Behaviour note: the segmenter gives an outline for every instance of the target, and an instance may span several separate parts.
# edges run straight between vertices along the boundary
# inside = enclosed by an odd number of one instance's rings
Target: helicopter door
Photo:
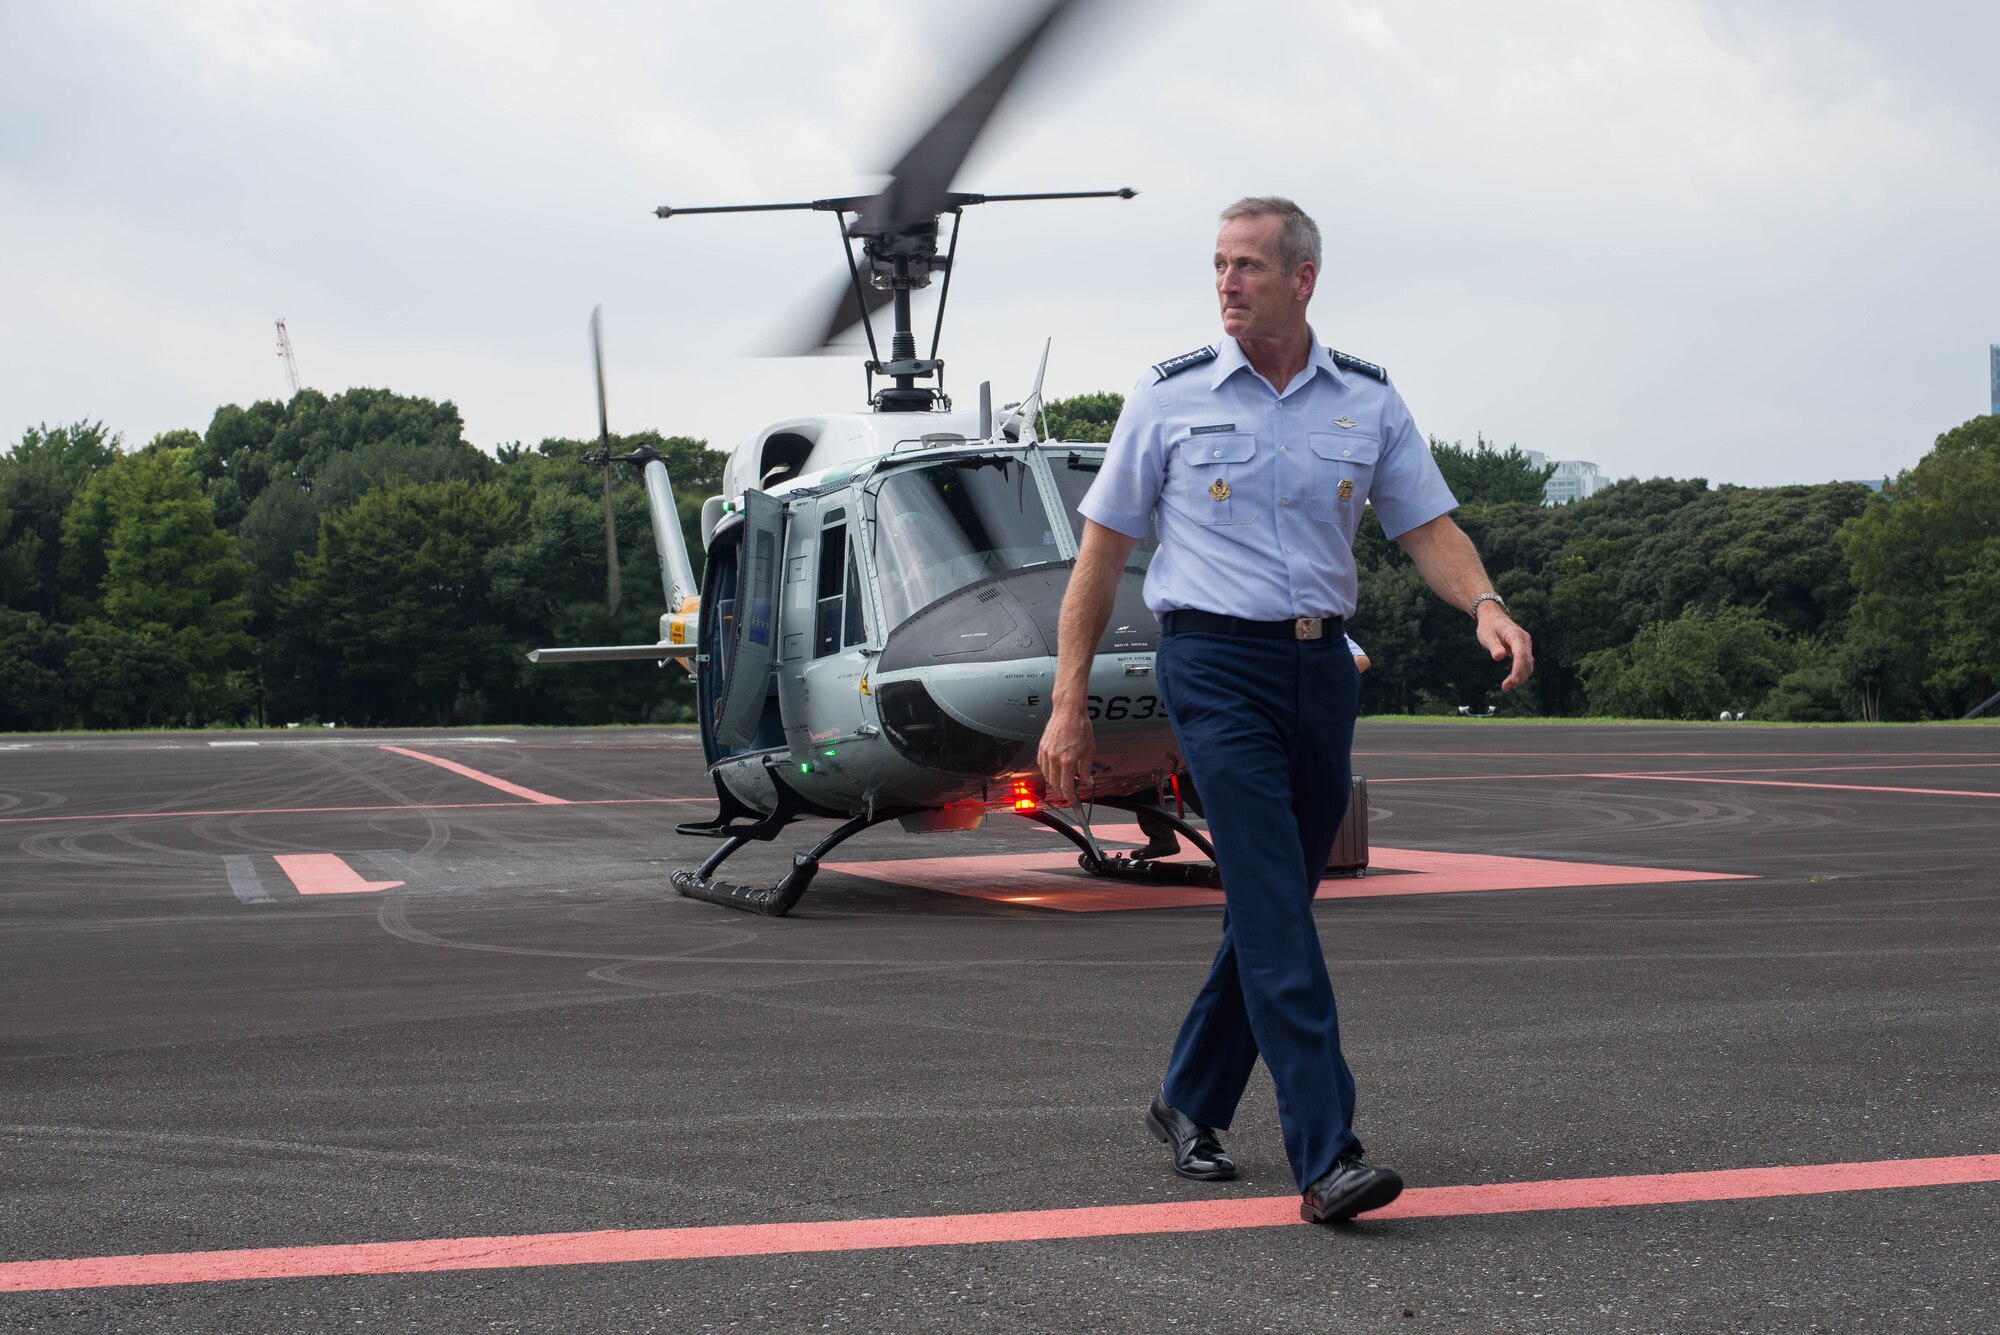
[[[752,490],[744,494],[745,521],[738,550],[736,608],[730,646],[726,655],[727,671],[716,722],[716,741],[725,748],[747,747],[757,735],[771,690],[777,640],[777,606],[784,521],[783,506],[763,492]]]

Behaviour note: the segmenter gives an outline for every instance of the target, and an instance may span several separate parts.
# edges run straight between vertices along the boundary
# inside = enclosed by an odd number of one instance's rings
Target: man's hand
[[[1490,601],[1481,605],[1476,634],[1480,643],[1496,662],[1511,660],[1511,670],[1502,684],[1502,690],[1512,690],[1529,680],[1533,670],[1533,653],[1531,636],[1499,607]]]
[[[1038,754],[1038,762],[1045,780],[1046,792],[1051,798],[1059,796],[1070,805],[1076,804],[1076,778],[1087,771],[1094,754],[1094,733],[1084,709],[1078,704],[1066,708],[1052,708],[1052,716],[1043,734]]]
[[[1084,707],[1094,653],[1108,624],[1120,575],[1137,539],[1086,519],[1076,565],[1070,576],[1059,618],[1059,650],[1055,681],[1051,693],[1051,718],[1044,731],[1037,756],[1048,794],[1074,804],[1077,776],[1087,773],[1094,754],[1094,735]]]

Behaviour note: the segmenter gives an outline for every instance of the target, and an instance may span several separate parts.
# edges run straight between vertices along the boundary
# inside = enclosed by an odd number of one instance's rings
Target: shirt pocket
[[[1255,496],[1256,446],[1253,433],[1218,433],[1193,436],[1179,445],[1184,509],[1199,522],[1212,525],[1246,523],[1255,518]]]
[[[1368,496],[1381,447],[1379,438],[1351,433],[1311,433],[1309,439],[1312,473],[1309,489],[1309,513],[1315,521],[1352,529]]]

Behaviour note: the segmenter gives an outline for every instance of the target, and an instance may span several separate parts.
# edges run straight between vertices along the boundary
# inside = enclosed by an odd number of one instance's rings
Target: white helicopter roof
[[[747,437],[732,450],[724,475],[724,495],[733,498],[750,489],[764,489],[894,453],[983,440],[978,412],[854,412],[800,416],[769,423]]]

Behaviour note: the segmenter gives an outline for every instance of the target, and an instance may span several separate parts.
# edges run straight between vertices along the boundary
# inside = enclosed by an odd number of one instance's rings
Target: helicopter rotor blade
[[[891,170],[892,180],[879,194],[861,204],[861,215],[850,228],[851,234],[900,234],[931,225],[938,214],[950,207],[950,184],[1003,97],[1027,61],[1059,17],[1074,4],[1076,0],[1049,0],[1031,25],[985,73],[919,137]]]
[[[590,327],[600,432],[599,441],[603,464],[603,494],[605,518],[607,574],[607,602],[609,610],[615,614],[620,607],[620,571],[613,500],[612,463],[608,429],[608,414],[603,362],[600,306],[593,308]]]
[[[854,283],[844,279],[828,300],[823,300],[807,310],[819,309],[825,312],[821,319],[806,318],[799,322],[802,327],[815,331],[800,339],[795,333],[782,341],[772,355],[787,356],[809,356],[823,352],[862,322],[863,316],[856,302]],[[893,301],[893,291],[876,287],[864,281],[859,289],[868,314],[872,315]]]

